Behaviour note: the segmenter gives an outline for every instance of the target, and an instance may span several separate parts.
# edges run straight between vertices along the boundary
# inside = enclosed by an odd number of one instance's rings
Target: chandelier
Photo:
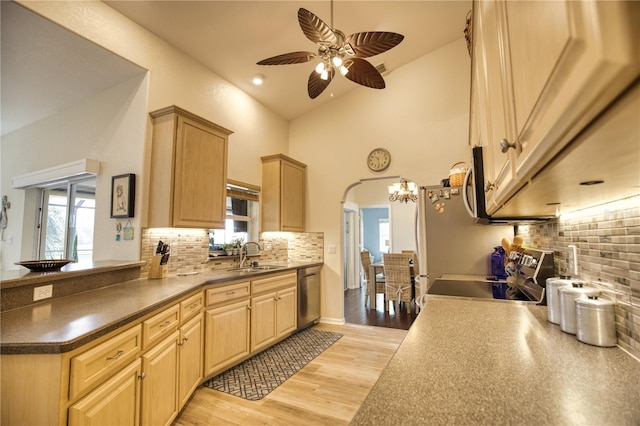
[[[389,186],[388,189],[390,194],[389,199],[391,202],[396,201],[407,203],[411,201],[415,203],[417,200],[418,188],[415,182],[411,182],[405,179],[401,178],[400,182]]]

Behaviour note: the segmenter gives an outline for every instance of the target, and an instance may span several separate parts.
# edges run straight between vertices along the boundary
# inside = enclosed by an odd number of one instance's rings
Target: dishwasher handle
[[[302,278],[300,279],[316,276],[317,276],[320,274],[317,272],[313,273],[311,273],[303,275],[300,275],[299,278]]]

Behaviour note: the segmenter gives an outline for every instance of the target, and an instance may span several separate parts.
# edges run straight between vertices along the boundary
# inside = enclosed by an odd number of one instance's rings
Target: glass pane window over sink
[[[259,233],[258,225],[259,211],[259,190],[242,183],[237,182],[227,185],[226,212],[225,229],[213,229],[209,230],[209,251],[220,251],[224,250],[223,244],[240,244],[238,242],[257,241]]]

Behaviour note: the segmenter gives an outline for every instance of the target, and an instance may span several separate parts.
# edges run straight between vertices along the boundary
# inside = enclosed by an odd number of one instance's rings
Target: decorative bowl
[[[60,270],[61,268],[69,263],[74,262],[74,260],[70,259],[63,259],[55,260],[36,260],[24,261],[16,262],[15,264],[25,267],[34,272],[55,271]]]

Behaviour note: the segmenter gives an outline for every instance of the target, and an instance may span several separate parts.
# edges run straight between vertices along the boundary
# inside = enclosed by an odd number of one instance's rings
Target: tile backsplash
[[[568,245],[576,245],[577,251],[578,277],[599,288],[606,297],[616,302],[616,325],[618,345],[640,359],[640,196],[624,200],[584,211],[570,217],[560,217],[541,224],[518,227],[517,233],[523,237],[526,246],[554,252],[556,274],[572,275],[567,273]]]
[[[208,231],[203,229],[155,228],[142,229],[141,259],[149,264],[159,240],[170,245],[170,258],[168,264],[168,273],[171,274],[230,269],[238,266],[239,261],[238,256],[228,256],[209,257],[209,246]],[[324,233],[279,233],[264,233],[258,242],[261,247],[259,261],[263,263],[276,262],[317,261],[322,263],[324,251]],[[147,277],[149,266],[144,266],[141,271],[143,277]]]

